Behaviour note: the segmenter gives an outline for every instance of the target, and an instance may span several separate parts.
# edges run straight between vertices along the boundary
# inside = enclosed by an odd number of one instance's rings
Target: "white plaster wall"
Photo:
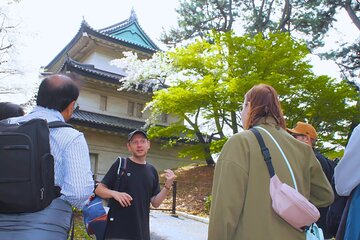
[[[121,95],[121,92],[117,92],[115,86],[111,89],[93,89],[95,88],[87,89],[82,89],[78,101],[81,110],[83,110],[112,116],[123,117],[134,120],[141,120],[145,121],[150,115],[150,112],[148,110],[143,113],[143,117],[140,119],[135,116],[128,116],[127,113],[128,101],[132,101],[136,103],[142,103],[145,108],[146,103],[142,100],[136,98],[136,96],[132,97],[125,97]],[[123,57],[123,55],[118,52],[110,51],[106,49],[101,48],[97,48],[94,52],[90,53],[82,62],[88,64],[93,64],[97,68],[103,70],[120,74],[125,75],[125,72],[121,69],[117,67],[110,65],[110,61],[116,59]],[[107,111],[100,111],[100,95],[107,96]],[[167,124],[177,121],[176,117],[168,116],[168,120]],[[160,124],[164,124],[163,122],[159,122]]]
[[[77,101],[81,110],[98,113],[118,117],[124,117],[129,119],[145,121],[149,116],[149,110],[143,112],[143,116],[140,120],[137,116],[128,116],[127,114],[128,104],[128,100],[137,103],[142,103],[145,108],[146,103],[142,101],[135,99],[127,98],[121,95],[121,93],[117,93],[116,92],[117,96],[113,96],[108,93],[104,91],[96,91],[87,89],[83,89],[80,91],[80,95]],[[100,100],[101,96],[107,96],[107,109],[104,111],[100,110]]]
[[[98,93],[86,91],[87,90],[81,90],[80,93],[79,97],[77,101],[81,110],[83,110],[93,112],[99,112],[100,96]]]
[[[110,72],[116,73],[118,74],[125,75],[125,71],[124,70],[112,65],[110,65],[110,61],[123,57],[123,56],[118,54],[114,52],[114,53],[98,50],[97,51],[92,53],[85,59],[84,59],[83,63],[87,64],[91,64],[95,66],[96,68]]]
[[[117,116],[126,116],[127,113],[128,101],[125,99],[117,97],[108,96],[107,99],[107,111],[106,109],[107,114]]]

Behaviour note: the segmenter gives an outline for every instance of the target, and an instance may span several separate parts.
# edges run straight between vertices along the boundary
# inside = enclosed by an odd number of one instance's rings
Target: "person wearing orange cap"
[[[297,139],[308,144],[309,145],[313,147],[317,138],[317,133],[314,127],[310,124],[302,122],[297,122],[295,128],[291,129],[287,129],[287,131]]]
[[[329,182],[331,183],[334,174],[334,170],[336,163],[330,160],[320,153],[318,150],[314,148],[316,140],[318,135],[314,127],[310,124],[299,121],[293,129],[287,129],[288,132],[294,137],[300,141],[312,147],[314,151],[316,157],[319,161],[321,165],[322,169],[326,176]],[[317,224],[323,231],[325,239],[330,239],[335,236],[329,232],[326,222],[326,218],[329,207],[325,207],[323,208],[318,208],[321,216],[317,223]]]

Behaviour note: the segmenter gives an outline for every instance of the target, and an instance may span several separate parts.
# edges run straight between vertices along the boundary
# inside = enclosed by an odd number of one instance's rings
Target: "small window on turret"
[[[100,96],[100,110],[102,111],[106,111],[107,109],[107,96]]]
[[[134,116],[135,103],[130,101],[128,103],[128,111],[127,112],[128,116]]]
[[[142,113],[143,107],[144,105],[140,103],[137,103],[136,108],[136,117],[141,118],[142,118]]]

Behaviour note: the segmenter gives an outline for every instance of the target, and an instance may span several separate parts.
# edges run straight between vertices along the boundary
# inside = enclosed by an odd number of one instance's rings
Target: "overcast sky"
[[[0,94],[0,101],[13,101],[18,103],[22,103],[29,99],[36,86],[39,70],[41,66],[46,66],[69,42],[75,35],[79,29],[83,17],[88,23],[88,24],[96,29],[100,29],[127,19],[130,15],[131,9],[134,8],[141,26],[153,41],[160,47],[162,47],[159,38],[163,28],[168,29],[172,26],[176,26],[177,18],[175,9],[178,5],[178,0],[172,0],[96,0],[21,0],[20,4],[14,4],[8,8],[12,21],[17,22],[19,34],[17,37],[17,48],[18,54],[14,59],[16,64],[26,75],[13,78],[6,81],[1,80],[0,84],[4,86],[13,86],[22,88],[23,90],[14,95]],[[337,29],[332,31],[331,35],[332,41],[336,41],[350,39],[354,39],[359,36],[359,33],[350,21],[348,16],[343,13],[338,24],[335,25]],[[314,60],[316,67],[314,70],[316,74],[327,74],[334,77],[338,77],[338,73],[335,66],[329,62],[322,62]]]
[[[159,38],[163,28],[168,28],[171,26],[176,26],[177,18],[176,20],[175,8],[178,4],[176,0],[133,0],[129,1],[119,0],[61,0],[56,1],[44,0],[23,0],[18,4],[13,4],[7,9],[11,19],[18,26],[17,29],[21,34],[17,36],[16,45],[17,54],[14,60],[17,67],[27,74],[21,76],[1,80],[0,84],[7,87],[12,86],[24,89],[24,90],[11,95],[11,100],[7,94],[0,94],[0,101],[14,101],[21,104],[31,97],[32,93],[37,85],[33,83],[38,81],[38,74],[41,66],[46,66],[71,40],[77,32],[83,19],[85,19],[91,27],[98,29],[106,27],[122,21],[129,18],[132,8],[134,8],[139,22],[141,26],[151,39],[160,47],[162,47]]]

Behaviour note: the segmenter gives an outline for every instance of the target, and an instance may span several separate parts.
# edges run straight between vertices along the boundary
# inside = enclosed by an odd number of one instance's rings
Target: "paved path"
[[[152,210],[150,213],[150,224],[151,240],[205,240],[207,239],[207,235],[208,225],[207,223],[188,218],[182,215],[178,215],[178,217],[171,216],[170,214],[162,211]]]

